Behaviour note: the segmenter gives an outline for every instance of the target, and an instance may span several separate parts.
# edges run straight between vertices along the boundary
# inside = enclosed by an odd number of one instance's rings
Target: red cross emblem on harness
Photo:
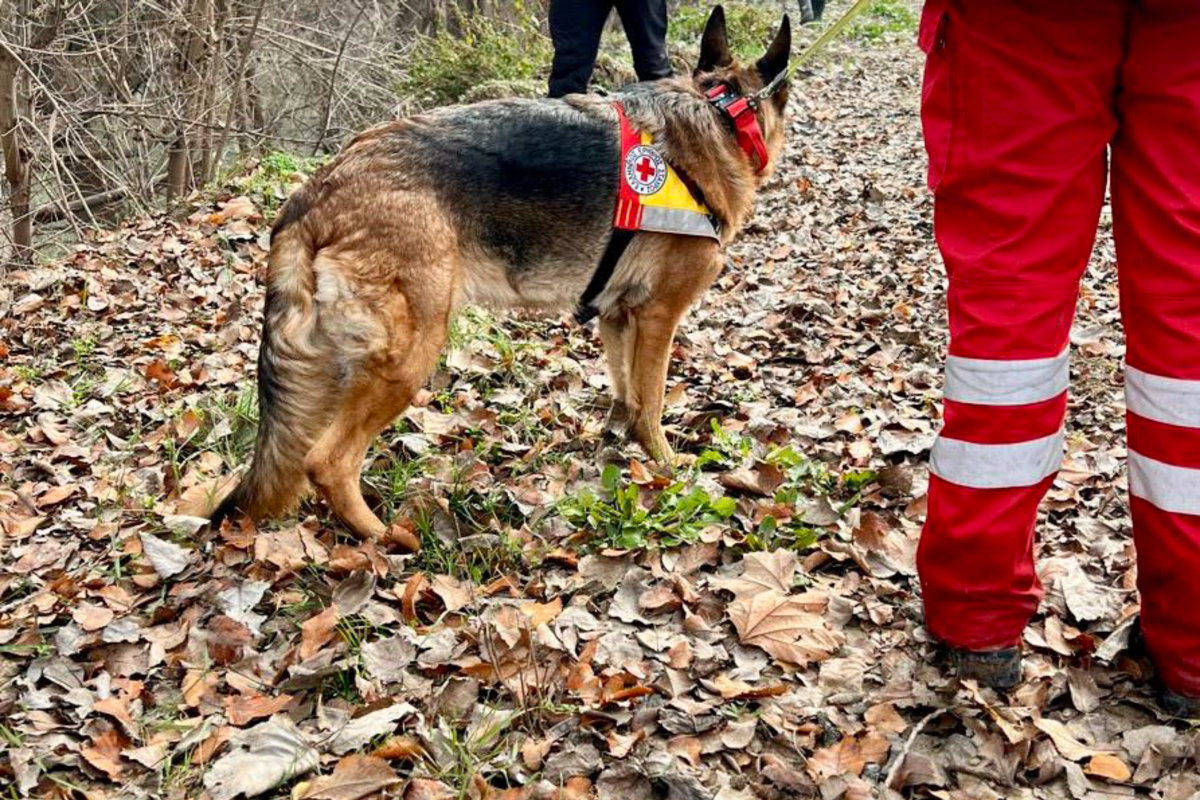
[[[657,170],[651,161],[648,157],[643,157],[637,162],[636,169],[642,182],[648,183],[652,177],[656,174]]]
[[[661,154],[653,146],[641,144],[633,147],[626,154],[623,171],[625,181],[630,189],[641,195],[654,194],[661,189],[667,178],[667,165]]]

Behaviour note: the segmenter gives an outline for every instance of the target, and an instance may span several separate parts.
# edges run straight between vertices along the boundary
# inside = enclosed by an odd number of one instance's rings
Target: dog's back
[[[519,279],[533,269],[578,264],[582,270],[591,272],[609,229],[617,190],[618,140],[614,123],[593,110],[587,112],[560,101],[505,100],[471,106],[429,116],[429,125],[411,129],[403,146],[413,147],[425,174],[435,181],[432,186],[452,213],[466,245],[479,246],[488,257],[505,265]]]
[[[451,227],[463,270],[463,292],[467,300],[497,305],[554,308],[571,305],[594,269],[609,235],[617,188],[618,140],[615,117],[605,105],[594,101],[498,100],[442,110],[375,127],[361,135],[287,203],[276,229],[311,217],[376,222],[384,215],[387,198],[419,199],[423,219],[432,216]],[[317,248],[357,233],[350,225],[311,232]]]

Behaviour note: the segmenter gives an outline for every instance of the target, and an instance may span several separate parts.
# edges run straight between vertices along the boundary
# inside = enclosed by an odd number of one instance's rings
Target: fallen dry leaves
[[[1107,754],[1096,754],[1090,758],[1084,768],[1084,772],[1088,775],[1099,777],[1115,782],[1128,782],[1132,777],[1132,772],[1125,762],[1115,755]]]
[[[824,660],[831,657],[841,645],[843,638],[829,628],[824,618],[807,610],[803,600],[767,591],[736,599],[729,605],[729,613],[743,644],[759,647],[781,661],[803,667],[811,662]]]
[[[117,729],[111,728],[104,731],[93,738],[90,745],[82,749],[80,753],[87,762],[104,773],[110,778],[115,780],[121,776],[124,768],[122,764],[122,752],[129,746],[129,742]]]
[[[338,608],[332,605],[323,611],[301,624],[301,642],[298,655],[303,662],[311,658],[334,638],[339,618]]]
[[[869,734],[863,737],[845,736],[835,745],[816,750],[808,761],[808,768],[814,779],[820,782],[833,778],[849,775],[860,776],[868,764],[880,764],[885,761],[890,750],[890,745],[886,738],[878,734]]]
[[[298,800],[359,800],[376,794],[401,783],[401,778],[383,759],[374,756],[350,755],[339,761],[330,775],[320,777],[313,781],[298,784],[292,796]]]
[[[1104,223],[1074,334],[1071,448],[1039,529],[1039,572],[1048,596],[1025,637],[1027,682],[1008,696],[951,680],[922,626],[913,562],[925,502],[927,453],[936,430],[945,334],[942,273],[933,242],[917,110],[921,61],[908,33],[837,41],[792,93],[793,132],[778,172],[764,185],[751,226],[727,254],[728,267],[678,331],[668,390],[667,431],[686,462],[675,476],[659,475],[635,446],[603,449],[606,378],[595,332],[569,324],[460,315],[454,345],[411,410],[373,446],[364,475],[369,498],[393,524],[378,542],[356,543],[316,504],[287,519],[206,530],[203,517],[243,466],[253,437],[253,377],[270,213],[278,201],[233,186],[183,220],[144,219],[92,234],[64,259],[8,273],[0,293],[0,782],[16,797],[191,798],[399,796],[413,800],[773,800],[780,798],[1089,798],[1120,794],[1179,800],[1198,794],[1196,729],[1154,711],[1148,662],[1128,651],[1136,593],[1122,471],[1120,353],[1111,234]],[[559,506],[587,490],[602,495],[604,460],[638,493],[630,520],[680,484],[728,503],[719,519],[680,527],[686,508],[640,520],[649,549],[617,549],[599,527],[567,525]]]

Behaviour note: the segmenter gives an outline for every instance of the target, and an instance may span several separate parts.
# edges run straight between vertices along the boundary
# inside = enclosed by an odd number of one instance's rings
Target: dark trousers
[[[612,8],[616,8],[631,46],[635,70],[639,80],[654,80],[672,75],[666,48],[667,17],[666,0],[550,0],[549,25],[555,51],[548,93],[553,97],[585,92],[594,68],[604,25]]]

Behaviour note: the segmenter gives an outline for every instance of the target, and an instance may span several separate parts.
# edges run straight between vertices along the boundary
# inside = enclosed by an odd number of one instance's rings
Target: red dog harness
[[[706,91],[706,98],[720,111],[732,121],[739,146],[750,159],[757,173],[761,174],[768,166],[769,158],[758,120],[755,112],[758,105],[758,95],[747,97],[736,95],[728,85],[719,84]],[[766,88],[775,89],[774,84]]]

